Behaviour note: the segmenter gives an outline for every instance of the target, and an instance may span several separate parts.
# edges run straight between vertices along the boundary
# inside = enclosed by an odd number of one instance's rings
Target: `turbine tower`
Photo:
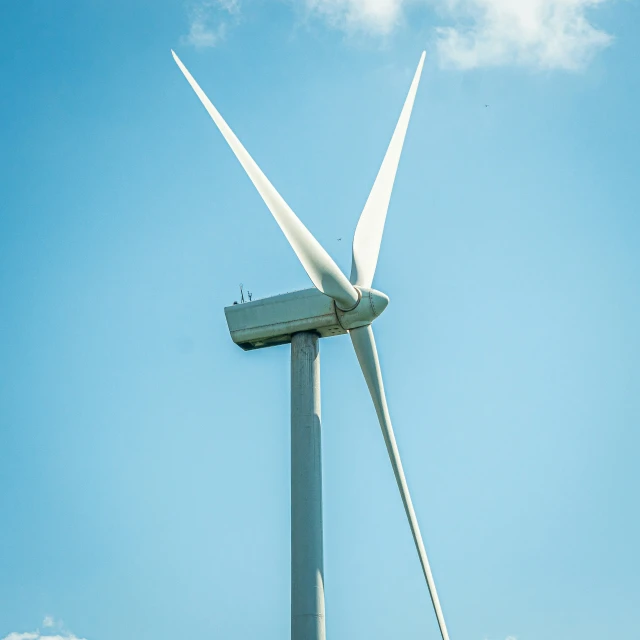
[[[227,307],[225,313],[232,340],[246,351],[291,343],[291,640],[325,640],[322,503],[319,338],[349,334],[373,401],[443,640],[450,640],[397,447],[386,400],[378,354],[371,324],[387,308],[389,297],[372,288],[391,193],[425,58],[423,52],[388,149],[357,225],[353,241],[351,274],[349,280],[320,244],[294,213],[254,161],[175,53],[171,51],[175,61],[229,145],[283,232],[312,282],[314,288]]]

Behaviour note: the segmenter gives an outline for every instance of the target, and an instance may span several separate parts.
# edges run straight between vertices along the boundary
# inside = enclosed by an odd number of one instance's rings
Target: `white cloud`
[[[21,633],[13,632],[7,635],[3,640],[86,640],[82,638],[79,638],[73,634],[57,635],[42,635],[38,632],[33,632]]]
[[[182,43],[199,48],[214,47],[225,38],[228,27],[228,23],[225,17],[238,14],[240,10],[239,0],[202,0],[191,5],[188,10],[189,18],[189,33],[181,39]]]
[[[403,0],[305,0],[307,10],[312,14],[326,19],[333,26],[347,30],[360,30],[377,35],[388,35],[399,23],[402,10]]]
[[[402,24],[403,12],[408,6],[434,9],[441,23],[436,29],[436,42],[441,65],[466,69],[490,66],[520,65],[537,68],[578,70],[588,64],[595,54],[610,44],[612,37],[589,22],[589,9],[613,0],[303,0],[309,14],[324,18],[333,26],[348,31],[363,31],[378,36],[388,36]]]
[[[467,69],[483,66],[495,66],[513,64],[550,69],[554,68],[576,70],[584,67],[598,51],[610,44],[611,36],[593,26],[588,20],[586,13],[588,8],[608,0],[447,0],[449,13],[462,19],[471,19],[471,23],[466,26],[451,26],[438,28],[438,50],[441,61],[445,64]]]
[[[11,632],[1,640],[85,640],[84,638],[80,638],[64,629],[62,622],[56,622],[52,616],[46,615],[42,624],[46,628],[50,629],[53,627],[57,627],[55,635],[51,635],[52,631],[42,634],[39,629],[33,632]]]
[[[197,48],[215,47],[226,35],[226,27],[225,23],[221,23],[214,27],[212,27],[202,20],[196,18],[191,21],[190,27],[188,35],[183,37],[182,42]]]

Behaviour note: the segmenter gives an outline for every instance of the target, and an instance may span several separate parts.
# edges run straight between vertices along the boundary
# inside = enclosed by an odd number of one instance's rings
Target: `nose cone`
[[[338,316],[338,320],[343,329],[347,330],[369,325],[385,310],[389,303],[389,298],[382,292],[371,289],[357,287],[361,294],[361,298],[359,304],[352,310],[344,312],[336,305],[336,312]]]
[[[389,303],[389,297],[383,293],[379,291],[375,290],[370,290],[369,294],[371,306],[373,310],[374,316],[377,317],[386,309]]]

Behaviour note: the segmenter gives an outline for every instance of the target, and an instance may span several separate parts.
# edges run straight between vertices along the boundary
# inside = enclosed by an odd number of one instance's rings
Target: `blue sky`
[[[289,633],[289,352],[283,347],[244,354],[229,338],[222,308],[237,299],[240,281],[258,298],[310,285],[278,228],[171,58],[173,47],[293,209],[348,274],[350,239],[392,132],[422,49],[428,57],[392,199],[375,284],[392,302],[375,327],[394,426],[452,640],[630,639],[640,626],[638,471],[640,407],[640,236],[638,167],[640,163],[640,9],[637,1],[528,0],[515,6],[505,0],[306,0],[294,3],[243,0],[205,3],[5,0],[0,11],[0,297],[0,510],[0,639],[168,640],[176,637],[281,639]],[[322,341],[326,601],[329,638],[438,638],[437,627],[370,399],[347,336]]]

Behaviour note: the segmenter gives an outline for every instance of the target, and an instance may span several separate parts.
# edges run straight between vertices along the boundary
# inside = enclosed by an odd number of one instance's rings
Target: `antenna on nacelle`
[[[243,287],[243,285],[241,282],[239,286],[240,286],[241,299],[241,303],[245,303]]]

